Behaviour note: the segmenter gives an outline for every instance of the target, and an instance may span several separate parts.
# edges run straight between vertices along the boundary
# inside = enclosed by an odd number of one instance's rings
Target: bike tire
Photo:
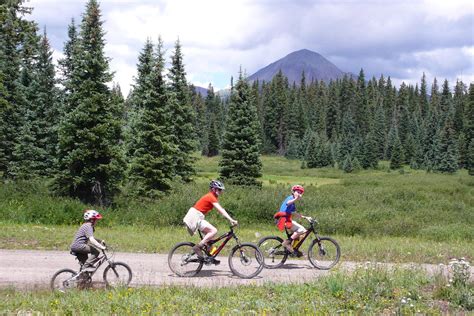
[[[199,260],[197,256],[191,248],[195,246],[195,244],[191,242],[180,242],[173,247],[170,251],[168,255],[168,265],[172,272],[181,277],[189,277],[197,275],[201,270],[203,266],[203,261]],[[183,267],[187,267],[189,269],[184,269]]]
[[[341,253],[340,247],[338,243],[333,239],[329,237],[322,237],[313,240],[313,241],[309,247],[308,252],[308,258],[312,265],[316,268],[322,270],[328,270],[335,266],[339,261]]]
[[[120,262],[113,262],[108,265],[105,269],[103,273],[103,279],[105,283],[108,288],[125,287],[129,285],[132,279],[133,274],[131,269],[126,263]]]
[[[79,287],[79,280],[72,280],[73,277],[77,275],[77,272],[71,269],[61,269],[55,273],[51,279],[50,283],[50,287],[52,291],[56,291],[65,292]]]
[[[264,265],[264,259],[263,255],[257,245],[250,243],[244,243],[235,246],[231,251],[229,255],[229,267],[233,274],[241,278],[248,279],[256,277],[263,269]]]
[[[288,253],[282,245],[283,239],[277,236],[268,236],[263,238],[258,242],[258,246],[264,256],[264,267],[269,269],[273,269],[281,267],[286,261],[288,257]]]

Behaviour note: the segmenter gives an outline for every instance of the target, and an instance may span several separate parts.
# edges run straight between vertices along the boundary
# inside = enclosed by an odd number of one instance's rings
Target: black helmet
[[[210,184],[209,185],[210,188],[214,188],[222,190],[225,190],[225,186],[220,181],[216,180],[211,180]]]

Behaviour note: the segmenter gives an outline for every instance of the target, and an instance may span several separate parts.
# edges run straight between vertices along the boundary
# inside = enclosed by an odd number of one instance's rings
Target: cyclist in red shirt
[[[217,229],[205,219],[205,215],[214,208],[227,219],[230,221],[231,225],[237,225],[238,222],[231,217],[223,207],[219,204],[218,199],[219,197],[225,189],[224,185],[220,181],[212,180],[209,185],[210,191],[198,200],[193,207],[191,207],[183,220],[192,236],[196,231],[198,229],[205,234],[201,242],[193,247],[194,252],[201,258],[203,257],[202,248],[207,246],[208,241],[212,240],[217,235]]]

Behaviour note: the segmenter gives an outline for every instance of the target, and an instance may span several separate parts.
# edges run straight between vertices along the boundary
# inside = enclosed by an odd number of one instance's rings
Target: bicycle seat
[[[74,256],[77,256],[77,253],[73,251],[70,251],[70,254]]]

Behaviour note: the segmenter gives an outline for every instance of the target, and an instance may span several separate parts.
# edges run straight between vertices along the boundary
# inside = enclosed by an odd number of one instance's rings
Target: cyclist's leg
[[[291,236],[292,241],[297,239],[307,231],[303,226],[295,221],[292,221],[292,225],[293,223],[291,230],[293,233]]]
[[[84,264],[83,269],[85,269],[93,267],[93,265],[97,257],[99,256],[100,252],[94,247],[87,245],[85,246],[88,251],[89,255],[87,260]]]
[[[205,234],[203,238],[197,245],[192,248],[199,257],[203,257],[203,254],[201,249],[206,246],[207,246],[207,243],[215,237],[217,233],[217,229],[211,224],[205,220],[202,220],[200,223],[199,230],[200,228],[201,232]]]
[[[212,240],[217,234],[217,228],[216,228],[206,220],[202,220],[200,224],[200,229],[205,235],[202,240],[199,244],[202,246],[206,246],[210,240]]]
[[[88,248],[90,247],[86,245],[81,245],[83,246],[71,248],[71,251],[74,252],[81,266],[81,268],[83,267],[88,258],[88,255],[90,252]]]
[[[294,251],[293,247],[292,246],[293,241],[300,237],[302,235],[306,232],[306,229],[301,225],[295,221],[292,221],[292,225],[290,229],[291,233],[292,233],[289,239],[285,240],[282,244],[288,251],[293,253]]]

